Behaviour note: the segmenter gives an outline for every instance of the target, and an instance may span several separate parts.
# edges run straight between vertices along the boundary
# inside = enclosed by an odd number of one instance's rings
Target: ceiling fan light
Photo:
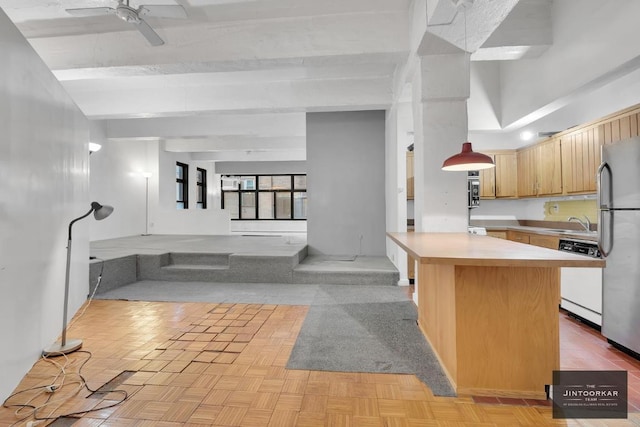
[[[120,3],[116,9],[116,16],[128,23],[136,23],[140,21],[138,14],[136,10],[128,6]]]
[[[472,144],[468,142],[463,143],[461,152],[450,157],[443,161],[442,170],[449,171],[466,171],[486,169],[496,166],[490,156],[484,154],[472,151]]]

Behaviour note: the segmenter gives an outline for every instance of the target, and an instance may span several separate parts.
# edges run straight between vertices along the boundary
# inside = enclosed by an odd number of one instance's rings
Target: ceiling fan
[[[148,41],[153,46],[159,46],[165,43],[160,37],[142,17],[145,16],[163,18],[186,19],[187,15],[185,9],[180,5],[141,5],[136,9],[130,6],[129,0],[118,0],[118,4],[115,8],[109,7],[80,8],[66,9],[66,12],[72,15],[84,17],[106,15],[114,15],[126,22],[135,25],[138,30]]]

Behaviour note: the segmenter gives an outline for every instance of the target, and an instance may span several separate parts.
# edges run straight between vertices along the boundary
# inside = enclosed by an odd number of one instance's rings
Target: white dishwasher
[[[592,323],[599,327],[602,323],[602,268],[562,267],[561,272],[561,307],[581,319]],[[570,239],[560,239],[559,250],[597,258],[602,258],[596,242]]]

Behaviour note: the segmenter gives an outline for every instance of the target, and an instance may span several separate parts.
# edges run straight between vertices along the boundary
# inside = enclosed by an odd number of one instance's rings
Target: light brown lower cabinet
[[[406,153],[406,167],[407,187],[406,192],[408,200],[414,200],[414,155],[412,151]]]
[[[508,230],[507,233],[507,240],[523,243],[529,244],[530,237],[529,233],[522,232],[513,230]]]
[[[408,254],[407,255],[407,261],[408,279],[410,280],[414,280],[415,278],[415,259],[413,258]],[[406,230],[409,232],[413,232],[415,230]]]
[[[535,234],[531,234],[529,237],[529,244],[541,247],[552,249],[558,249],[559,243],[559,237],[555,236]]]
[[[490,231],[487,231],[487,235],[491,237],[494,237],[503,239],[507,239],[507,232],[505,231],[501,231],[494,230]]]
[[[523,232],[522,231],[508,230],[507,233],[507,239],[513,241],[551,249],[558,249],[559,241],[559,237],[557,236]]]

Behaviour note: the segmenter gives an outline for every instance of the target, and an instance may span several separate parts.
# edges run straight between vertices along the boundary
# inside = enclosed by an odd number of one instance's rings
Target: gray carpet
[[[375,289],[359,289],[360,301],[354,303],[353,298],[345,297],[343,290],[321,286],[310,308],[287,365],[288,369],[320,370],[346,372],[401,373],[417,375],[437,396],[455,396],[455,392],[416,323],[417,314],[414,304],[404,296],[404,300],[376,302],[371,300],[382,299]]]
[[[417,375],[437,396],[455,396],[454,391],[416,323],[417,314],[415,307],[401,288],[392,286],[327,285],[255,284],[146,281],[141,281],[96,295],[96,299],[114,299],[156,301],[256,303],[311,306],[308,313],[287,365],[288,369],[320,370],[346,372],[402,373]]]

